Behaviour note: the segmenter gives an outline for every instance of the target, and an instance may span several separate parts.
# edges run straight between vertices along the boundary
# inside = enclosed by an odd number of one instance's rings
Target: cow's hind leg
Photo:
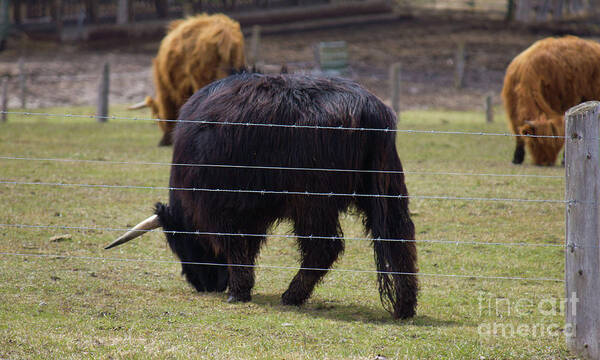
[[[516,146],[512,162],[514,164],[522,164],[524,160],[525,154],[525,145],[524,141],[522,137],[517,137],[516,140]]]
[[[295,232],[298,237],[298,243],[302,258],[301,264],[301,268],[291,282],[288,288],[282,296],[282,303],[288,305],[302,305],[310,296],[315,286],[323,277],[344,249],[344,245],[343,240],[339,239],[341,233],[338,218],[338,213],[326,214],[320,214],[312,211],[311,216],[305,216],[301,219],[295,220]],[[311,238],[310,235],[322,237],[336,237],[336,239]],[[320,269],[318,270],[308,270],[310,269]]]

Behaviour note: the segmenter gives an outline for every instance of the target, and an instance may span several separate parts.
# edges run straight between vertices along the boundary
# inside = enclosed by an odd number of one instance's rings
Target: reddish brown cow
[[[170,23],[168,27],[168,33],[162,41],[156,57],[153,61],[153,74],[156,94],[155,98],[148,97],[142,102],[129,108],[134,109],[149,106],[152,111],[154,117],[167,121],[160,121],[159,125],[164,134],[159,145],[168,145],[172,143],[171,134],[175,125],[173,120],[177,119],[179,109],[194,92],[215,80],[226,77],[234,70],[238,70],[244,67],[244,40],[239,23],[222,14],[212,15],[202,14],[182,20],[177,20]]]
[[[514,134],[544,136],[564,136],[564,113],[570,108],[582,102],[592,100],[600,100],[600,44],[572,36],[567,36],[562,38],[548,38],[538,41],[513,59],[506,72],[502,95],[511,130]],[[564,142],[564,138],[538,137],[517,137],[513,163],[521,164],[525,157],[525,144],[536,165],[553,166]]]

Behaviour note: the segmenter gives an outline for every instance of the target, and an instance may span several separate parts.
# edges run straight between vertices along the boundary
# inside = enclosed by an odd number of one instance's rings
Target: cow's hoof
[[[415,316],[416,312],[414,307],[407,307],[407,308],[396,311],[393,313],[393,317],[397,319],[403,319],[401,320],[409,319]]]
[[[230,295],[227,300],[228,303],[248,302],[252,299],[251,298],[250,296],[246,297],[239,297],[231,295]]]
[[[282,295],[282,304],[292,306],[302,306],[306,299],[306,297],[296,295],[292,295],[292,294],[293,293],[288,290]]]

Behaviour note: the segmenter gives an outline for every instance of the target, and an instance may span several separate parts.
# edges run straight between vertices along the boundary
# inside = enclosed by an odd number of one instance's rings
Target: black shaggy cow
[[[414,240],[414,226],[409,216],[407,192],[395,142],[395,124],[395,113],[373,95],[357,84],[348,80],[295,75],[264,75],[247,73],[235,75],[213,83],[195,93],[181,109],[179,118],[188,120],[177,125],[174,135],[173,166],[171,170],[169,205],[157,203],[155,214],[107,247],[111,247],[132,239],[148,230],[162,226],[170,246],[182,262],[182,273],[198,291],[223,291],[229,288],[229,301],[249,301],[254,283],[254,263],[265,237],[250,235],[263,234],[278,220],[288,219],[293,222],[301,257],[301,267],[282,297],[283,304],[302,305],[345,248],[338,216],[352,205],[364,215],[364,223],[372,237],[377,268],[380,297],[385,307],[395,318],[408,318],[415,314],[418,287],[415,243],[397,240]],[[348,169],[353,171],[332,171],[323,169]],[[216,167],[207,165],[231,165],[235,167]],[[185,234],[196,231],[210,234]],[[236,264],[219,266],[210,264]]]

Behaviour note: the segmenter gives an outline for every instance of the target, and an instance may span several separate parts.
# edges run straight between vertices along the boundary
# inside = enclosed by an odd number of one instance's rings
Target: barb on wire
[[[440,172],[403,171],[385,170],[340,169],[330,168],[317,168],[295,167],[273,166],[240,165],[222,164],[200,164],[180,163],[158,162],[134,161],[120,161],[104,160],[82,159],[58,158],[37,158],[18,156],[8,156],[0,155],[0,160],[37,161],[70,162],[81,163],[104,164],[133,165],[146,165],[169,166],[221,168],[268,170],[310,171],[325,172],[340,172],[363,173],[394,174],[436,175],[463,176],[515,177],[552,178],[563,179],[563,176],[528,174],[501,174],[479,173]]]
[[[182,119],[169,119],[147,118],[132,117],[110,116],[86,115],[41,113],[31,112],[0,111],[0,114],[7,114],[29,116],[64,117],[65,118],[85,118],[96,119],[119,120],[150,121],[159,122],[172,122],[193,123],[224,126],[237,126],[258,127],[279,128],[305,129],[326,130],[357,131],[374,132],[390,132],[412,134],[431,134],[454,135],[500,136],[511,137],[552,138],[565,139],[565,136],[545,135],[529,135],[505,133],[472,132],[454,131],[418,130],[407,129],[371,128],[358,128],[338,126],[329,126],[286,124],[253,123],[243,122],[210,121]]]
[[[242,267],[253,268],[276,269],[289,270],[328,271],[383,274],[394,275],[410,275],[434,277],[459,278],[493,280],[505,280],[538,281],[564,282],[563,279],[540,277],[533,278],[512,276],[493,276],[469,274],[462,274],[420,273],[386,271],[353,269],[345,269],[333,268],[329,269],[321,268],[299,267],[252,264],[231,264],[204,262],[188,262],[173,260],[151,259],[108,258],[107,257],[83,256],[52,254],[16,253],[0,252],[0,255],[5,256],[37,257],[41,258],[45,257],[52,258],[89,260],[135,262],[170,263],[196,265],[213,266]]]
[[[189,188],[154,186],[122,185],[91,184],[77,183],[69,183],[35,182],[17,181],[0,179],[0,184],[13,185],[55,186],[97,188],[139,189],[154,190],[183,191],[217,192],[226,193],[237,193],[267,195],[293,195],[310,196],[341,197],[380,198],[400,199],[405,198],[435,200],[449,200],[482,201],[514,202],[531,203],[557,203],[564,204],[573,202],[567,200],[547,199],[500,198],[472,197],[465,197],[425,195],[400,195],[374,194],[321,192],[299,191],[261,190],[237,189],[201,188]]]
[[[509,242],[505,243],[501,242],[456,241],[448,240],[410,239],[397,239],[379,238],[375,239],[366,237],[349,237],[327,236],[320,236],[312,235],[308,236],[285,234],[261,234],[239,233],[215,232],[193,231],[185,231],[163,230],[164,233],[173,234],[196,235],[222,236],[239,237],[268,237],[290,239],[302,238],[306,239],[329,240],[369,241],[400,242],[429,243],[436,243],[454,245],[474,245],[497,246],[520,246],[543,247],[564,247],[564,245],[558,244],[544,244],[520,242],[521,243]],[[99,231],[122,232],[131,230],[127,228],[113,228],[97,227],[75,226],[51,225],[13,224],[6,224],[0,223],[0,227],[9,227],[29,229],[53,229],[76,230],[90,230]],[[151,232],[156,230],[137,230],[141,232]]]

